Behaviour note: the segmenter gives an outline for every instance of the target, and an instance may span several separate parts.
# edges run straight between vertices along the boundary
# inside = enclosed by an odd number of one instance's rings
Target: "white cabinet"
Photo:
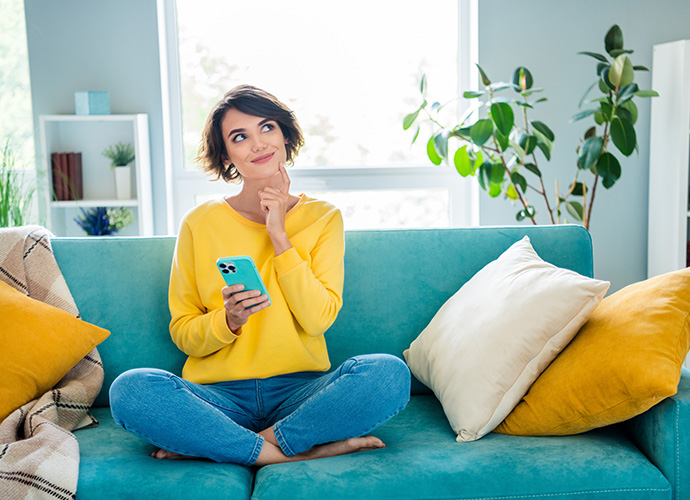
[[[40,115],[39,120],[41,148],[41,170],[44,213],[48,228],[58,236],[85,236],[86,234],[74,220],[82,208],[87,210],[91,207],[128,207],[134,212],[134,223],[122,229],[115,235],[153,235],[153,219],[148,114],[130,114],[126,115]],[[52,153],[77,152],[81,153],[82,169],[83,199],[75,201],[53,201]],[[131,199],[126,200],[116,199],[115,174],[109,159],[101,154],[108,147],[119,142],[129,143],[134,146],[135,156],[131,171]]]
[[[653,46],[652,87],[660,96],[651,99],[648,242],[648,277],[684,268],[687,264],[688,226],[690,216],[688,200],[690,160],[690,40],[683,40]]]

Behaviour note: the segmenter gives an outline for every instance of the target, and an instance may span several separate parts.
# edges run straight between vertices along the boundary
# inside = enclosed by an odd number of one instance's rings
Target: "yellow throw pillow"
[[[2,361],[0,365],[0,422],[6,418],[11,412],[49,390],[75,365],[98,344],[110,335],[109,331],[83,321],[60,309],[28,297],[0,280],[0,352]]]
[[[522,435],[563,435],[579,433],[632,418],[677,392],[682,366],[690,346],[690,268],[656,277],[629,286],[604,299],[577,335],[535,382],[523,399],[496,429],[499,433]]]

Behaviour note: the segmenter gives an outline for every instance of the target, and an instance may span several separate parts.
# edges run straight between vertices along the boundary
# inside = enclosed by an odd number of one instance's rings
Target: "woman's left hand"
[[[291,246],[285,230],[285,220],[290,198],[289,192],[290,180],[284,165],[281,163],[279,166],[279,172],[275,175],[280,175],[282,182],[280,188],[267,187],[259,192],[259,197],[262,208],[266,214],[266,229],[274,245],[276,255],[280,254]]]

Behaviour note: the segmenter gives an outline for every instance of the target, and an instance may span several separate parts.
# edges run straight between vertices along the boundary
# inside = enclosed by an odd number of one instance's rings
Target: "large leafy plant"
[[[600,182],[607,189],[612,188],[623,173],[618,155],[629,156],[638,148],[634,126],[639,112],[634,99],[659,95],[651,90],[640,90],[635,80],[635,71],[648,71],[646,67],[633,65],[628,55],[634,52],[624,48],[623,33],[617,24],[607,31],[604,41],[606,54],[579,52],[596,60],[596,78],[580,100],[579,108],[585,108],[572,117],[572,121],[592,119],[594,123],[588,127],[576,148],[577,158],[574,178],[562,193],[556,180],[555,196],[550,199],[542,176],[543,160],[551,160],[555,135],[549,126],[528,116],[533,107],[547,99],[539,96],[543,89],[534,87],[532,74],[525,66],[515,69],[510,82],[492,82],[482,68],[478,66],[483,86],[482,90],[465,92],[462,97],[474,103],[456,125],[442,124],[441,112],[444,107],[437,102],[428,104],[426,76],[422,76],[421,89],[422,102],[418,109],[406,116],[403,122],[404,129],[410,129],[416,122],[427,121],[433,126],[427,145],[427,155],[434,164],[452,163],[462,177],[476,176],[481,187],[493,198],[502,195],[520,204],[515,218],[519,221],[527,219],[536,224],[537,211],[530,198],[532,194],[543,199],[546,213],[551,223],[560,223],[564,208],[573,219],[589,228],[596,191]],[[417,127],[413,141],[417,140],[421,129]]]

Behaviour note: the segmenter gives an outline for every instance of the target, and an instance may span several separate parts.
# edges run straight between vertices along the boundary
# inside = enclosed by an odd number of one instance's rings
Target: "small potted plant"
[[[117,199],[131,199],[131,168],[129,165],[135,158],[134,147],[129,143],[120,142],[110,146],[103,151],[103,155],[111,160],[111,165],[115,172],[116,192]]]

